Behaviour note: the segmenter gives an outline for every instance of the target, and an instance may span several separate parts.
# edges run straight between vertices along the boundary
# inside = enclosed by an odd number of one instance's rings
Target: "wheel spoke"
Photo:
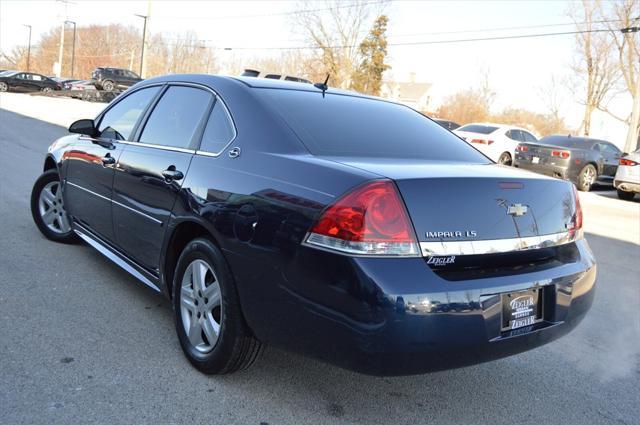
[[[220,305],[221,299],[220,288],[217,282],[213,282],[203,291],[203,295],[207,300],[206,306],[210,310],[216,306]]]
[[[214,345],[217,340],[219,334],[220,326],[213,318],[211,314],[207,314],[202,324],[202,327],[210,345]]]
[[[41,194],[41,198],[49,207],[53,207],[53,202],[58,200],[57,199],[56,195],[52,193],[51,188],[46,188],[42,190]]]
[[[199,261],[193,264],[193,284],[195,290],[205,290],[205,278],[207,270],[206,266],[201,262]]]
[[[194,301],[194,295],[193,290],[187,287],[181,287],[181,306],[185,308],[195,314],[196,309]]]
[[[71,230],[68,221],[66,214],[62,214],[61,213],[57,220],[59,225],[60,230],[62,233],[66,233],[70,231]]]
[[[202,338],[202,327],[199,321],[194,317],[192,317],[188,334],[188,337],[190,341],[194,346],[198,346],[204,342]]]
[[[51,207],[50,209],[43,213],[42,215],[42,219],[44,223],[48,226],[52,226],[55,221],[57,217],[57,216],[53,209]]]

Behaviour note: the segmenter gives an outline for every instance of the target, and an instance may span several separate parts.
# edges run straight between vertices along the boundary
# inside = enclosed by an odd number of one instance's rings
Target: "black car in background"
[[[552,135],[540,139],[538,143],[522,143],[517,145],[514,166],[539,173],[572,181],[580,191],[589,191],[594,184],[599,183],[612,184],[617,170],[622,152],[614,145],[607,141],[583,137],[578,137],[559,135]]]
[[[442,119],[434,118],[433,117],[433,121],[450,131],[452,131],[460,127],[460,124],[457,123],[452,121]]]
[[[522,352],[559,338],[575,327],[589,310],[594,296],[597,265],[582,231],[582,214],[577,193],[570,183],[495,164],[462,140],[407,106],[321,86],[262,78],[223,77],[207,75],[174,75],[146,80],[121,95],[95,118],[74,122],[69,134],[51,144],[32,192],[31,209],[37,227],[48,238],[60,242],[85,241],[142,282],[173,300],[176,330],[184,353],[194,366],[205,373],[229,373],[249,366],[264,344],[286,348],[361,372],[382,375],[413,374],[473,364]]]
[[[97,67],[92,73],[92,80],[97,90],[102,90],[110,92],[117,90],[124,90],[143,80],[135,73],[129,70],[125,69],[106,67]]]
[[[10,72],[5,72],[0,75],[0,92],[12,91],[27,92],[38,92],[36,91],[48,92],[62,89],[62,85],[48,77],[39,74],[27,72],[14,71]]]

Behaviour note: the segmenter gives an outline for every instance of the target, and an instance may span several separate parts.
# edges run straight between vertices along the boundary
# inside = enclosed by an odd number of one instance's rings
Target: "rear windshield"
[[[388,102],[353,96],[326,93],[324,98],[321,93],[295,90],[257,89],[266,101],[276,109],[313,155],[418,159],[489,163],[486,158],[463,141],[421,114],[407,107]]]
[[[550,136],[540,139],[537,143],[541,144],[557,146],[573,148],[577,148],[590,149],[596,141],[577,137],[555,136]]]
[[[473,124],[469,124],[458,128],[457,130],[460,131],[472,132],[476,133],[485,134],[490,134],[499,129],[498,128],[498,127],[493,126]]]

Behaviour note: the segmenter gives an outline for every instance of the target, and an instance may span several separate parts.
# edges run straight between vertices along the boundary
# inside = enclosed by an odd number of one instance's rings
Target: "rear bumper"
[[[571,178],[568,167],[559,166],[550,164],[533,164],[528,160],[519,158],[517,154],[514,163],[515,167],[535,172],[539,174],[547,175],[547,176],[560,178],[566,180],[572,179]]]
[[[595,261],[586,241],[581,239],[575,243],[576,257],[570,262],[521,274],[503,273],[488,277],[474,276],[466,280],[446,281],[426,265],[423,258],[397,259],[349,258],[305,247],[290,269],[281,270],[279,283],[272,293],[263,293],[255,288],[239,288],[247,321],[259,338],[278,346],[318,358],[351,370],[374,375],[407,375],[460,367],[492,360],[522,352],[545,344],[571,331],[583,318],[593,302],[596,277]],[[536,288],[541,288],[544,295],[543,322],[513,331],[502,332],[501,294]]]
[[[620,180],[614,180],[614,187],[617,189],[628,192],[640,193],[640,183],[626,181]]]

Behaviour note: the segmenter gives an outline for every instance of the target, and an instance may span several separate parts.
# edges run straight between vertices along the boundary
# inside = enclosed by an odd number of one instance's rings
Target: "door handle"
[[[169,182],[173,181],[180,180],[184,177],[183,173],[180,171],[175,169],[175,166],[171,166],[167,169],[162,171],[162,174],[166,181]]]
[[[111,165],[115,164],[116,161],[114,157],[112,157],[108,152],[102,159],[102,163],[104,166]]]

